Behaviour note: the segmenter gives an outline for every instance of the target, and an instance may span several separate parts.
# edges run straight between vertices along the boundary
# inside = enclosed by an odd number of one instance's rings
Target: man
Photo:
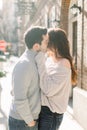
[[[46,48],[47,36],[47,29],[40,27],[34,27],[32,28],[27,30],[24,37],[27,48],[23,54],[20,58],[17,64],[15,66],[12,75],[13,98],[11,107],[9,117],[9,130],[37,130],[37,122],[38,116],[40,112],[41,108],[40,97],[40,93],[38,79],[38,74],[37,67],[35,61],[35,56],[36,56],[38,51],[41,50],[45,51],[43,50]]]

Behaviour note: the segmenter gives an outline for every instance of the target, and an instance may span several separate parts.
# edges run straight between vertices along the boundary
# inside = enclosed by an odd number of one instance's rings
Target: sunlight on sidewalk
[[[59,130],[85,130],[82,128],[81,127],[71,115],[67,112],[66,112],[64,116],[64,117],[63,121]]]

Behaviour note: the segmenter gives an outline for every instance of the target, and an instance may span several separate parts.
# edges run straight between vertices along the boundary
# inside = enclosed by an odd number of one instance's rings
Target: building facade
[[[2,1],[3,5],[1,16],[1,20],[0,25],[1,36],[0,39],[4,40],[9,44],[7,45],[11,45],[7,48],[7,50],[10,49],[9,51],[11,51],[13,54],[13,50],[10,50],[15,48],[16,48],[16,45],[18,41],[17,28],[17,23],[14,13],[14,5],[13,0],[10,0],[9,2],[5,0]]]
[[[69,23],[68,34],[71,44],[72,54],[74,58],[76,67],[77,67],[78,73],[78,86],[83,89],[87,90],[87,79],[86,81],[87,75],[86,77],[87,73],[87,55],[86,57],[87,46],[86,42],[87,36],[87,28],[86,30],[87,24],[87,1],[85,0],[78,0],[76,1],[71,1],[70,6],[71,7],[75,4],[79,6],[77,7],[80,7],[81,10],[79,10],[79,8],[76,9],[76,12],[74,9],[74,13],[70,11],[72,10],[70,8],[69,13],[69,21],[68,19]]]
[[[87,82],[86,77],[87,69],[87,59],[86,52],[87,48],[86,41],[86,37],[87,17],[87,0],[66,0],[68,1],[62,0],[43,0],[45,1],[39,0],[35,0],[35,4],[37,9],[32,19],[29,19],[29,21],[27,25],[26,24],[26,28],[33,25],[38,25],[48,27],[46,28],[53,27],[60,27],[65,30],[66,30],[70,43],[71,53],[74,59],[75,65],[77,67],[78,73],[78,85],[79,87],[84,89],[87,90]],[[80,7],[81,7],[81,12],[78,11],[80,11],[77,7],[76,12],[75,14],[72,13],[72,9],[70,8],[75,4]]]

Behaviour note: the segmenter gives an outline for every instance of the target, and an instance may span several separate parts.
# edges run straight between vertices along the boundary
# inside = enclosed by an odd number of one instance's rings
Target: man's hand
[[[36,121],[33,121],[29,123],[28,126],[31,127],[35,126],[36,125]]]

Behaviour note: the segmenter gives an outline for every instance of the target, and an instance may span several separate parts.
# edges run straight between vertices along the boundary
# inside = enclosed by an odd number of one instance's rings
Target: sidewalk
[[[10,94],[11,86],[11,79],[10,81],[11,77],[11,73],[13,66],[13,62],[11,68],[10,66],[11,72],[9,69],[9,74],[8,72],[7,77],[2,78],[1,81],[0,80],[2,90],[1,91],[1,97],[0,112],[0,130],[8,130],[7,127],[7,120],[9,112],[11,100],[12,99]],[[64,117],[63,121],[59,130],[85,130],[82,128],[81,127],[73,117],[72,114],[72,110],[71,112],[70,107],[68,107],[67,111],[64,115]]]
[[[17,57],[11,56],[10,60],[5,63],[4,64],[4,69],[7,73],[6,77],[0,79],[0,91],[1,89],[0,94],[0,130],[8,130],[8,125],[7,120],[8,122],[8,116],[10,107],[11,101],[12,98],[10,93],[11,89],[11,74],[13,67],[18,59]]]
[[[68,105],[67,111],[64,115],[64,118],[59,130],[84,130],[73,117],[73,116],[69,111],[69,110],[70,109]]]

